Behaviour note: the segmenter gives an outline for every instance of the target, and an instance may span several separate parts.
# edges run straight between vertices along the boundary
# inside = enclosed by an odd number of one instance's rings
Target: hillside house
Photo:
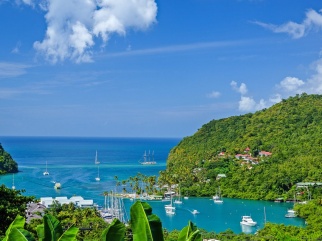
[[[260,157],[267,157],[272,155],[272,153],[265,151],[260,151],[259,154]]]

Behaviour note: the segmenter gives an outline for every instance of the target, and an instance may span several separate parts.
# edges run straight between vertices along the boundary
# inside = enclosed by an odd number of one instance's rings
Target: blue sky
[[[252,112],[269,107],[287,97],[304,92],[322,94],[322,11],[322,2],[314,0],[175,0],[168,1],[134,0],[0,0],[0,113],[0,136],[93,136],[116,137],[183,137],[192,135],[203,125],[212,120]]]

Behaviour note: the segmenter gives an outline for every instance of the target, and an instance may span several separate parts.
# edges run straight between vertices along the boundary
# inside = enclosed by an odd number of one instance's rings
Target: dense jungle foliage
[[[182,194],[192,196],[209,196],[215,194],[219,186],[223,196],[237,198],[272,200],[277,198],[292,199],[294,192],[294,185],[299,182],[321,182],[322,176],[322,95],[308,95],[304,93],[282,101],[267,109],[264,109],[253,114],[248,114],[211,121],[203,126],[192,136],[184,138],[177,146],[172,149],[168,157],[166,170],[160,172],[159,182],[166,184],[180,183]],[[256,160],[254,163],[236,158],[236,154],[244,154],[247,147],[249,148],[248,154]],[[310,192],[313,198],[321,195],[321,189],[312,185]],[[260,151],[272,152],[272,156],[264,157],[259,156]],[[304,199],[308,196],[305,191],[296,199]],[[217,174],[225,174],[227,178],[217,178]]]
[[[0,145],[0,174],[13,173],[19,172],[18,171],[18,167],[17,163],[13,160],[10,154],[5,151],[1,144]]]

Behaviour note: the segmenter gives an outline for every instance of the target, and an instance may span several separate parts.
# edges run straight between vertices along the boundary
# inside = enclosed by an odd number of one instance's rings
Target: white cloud
[[[279,103],[281,100],[282,102],[282,96],[279,94],[275,94],[275,95],[269,98],[269,102],[274,103],[272,104]]]
[[[208,98],[218,98],[221,94],[221,93],[217,91],[214,91],[208,94],[207,95]]]
[[[256,101],[251,97],[241,96],[241,98],[239,102],[239,110],[242,112],[250,112],[260,110],[267,107],[266,100],[265,102],[262,98],[257,104]]]
[[[230,84],[234,90],[238,92],[243,95],[247,94],[248,91],[247,88],[246,84],[242,83],[241,84],[238,88],[238,86],[237,82],[233,81],[230,83]]]
[[[256,24],[265,28],[269,29],[274,32],[277,33],[286,33],[290,35],[295,39],[300,38],[306,35],[309,31],[322,29],[322,15],[314,10],[311,9],[306,12],[306,17],[303,21],[302,23],[296,23],[291,21],[283,24],[281,25],[277,25],[269,24],[257,21],[253,22]]]
[[[145,30],[156,22],[157,5],[154,0],[56,0],[38,0],[40,8],[47,12],[45,16],[47,24],[46,36],[44,40],[35,42],[34,47],[38,52],[44,55],[46,59],[54,63],[68,59],[78,62],[88,62],[92,60],[92,49],[95,44],[94,40],[101,37],[105,45],[109,39],[111,34],[116,33],[121,35],[125,35],[128,29],[133,28],[137,30]],[[26,4],[33,4],[32,0],[24,0]]]
[[[304,81],[301,80],[295,77],[286,77],[280,82],[279,87],[283,90],[291,93],[295,93],[302,92],[300,89],[300,87],[301,87],[305,84]]]
[[[297,94],[305,93],[312,94],[322,94],[322,58],[319,59],[312,64],[312,67],[314,72],[306,81],[299,79],[295,77],[287,77],[285,78],[276,86],[278,90],[282,92],[283,93],[283,97],[286,98],[292,95]],[[280,96],[281,98],[281,93]]]

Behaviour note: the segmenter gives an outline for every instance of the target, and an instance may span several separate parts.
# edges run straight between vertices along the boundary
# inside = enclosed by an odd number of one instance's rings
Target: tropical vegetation
[[[0,142],[0,174],[13,173],[19,172],[18,171],[18,164],[14,161],[9,153],[5,151]]]
[[[322,178],[322,95],[313,95],[301,94],[284,100],[267,109],[239,116],[234,116],[218,120],[213,120],[201,127],[194,135],[185,138],[175,147],[171,151],[168,158],[166,170],[160,172],[159,183],[164,184],[180,184],[182,193],[187,193],[191,196],[208,196],[213,195],[220,185],[224,197],[265,200],[273,200],[277,198],[289,199],[293,197],[295,184],[299,182],[319,182]],[[244,154],[247,147],[249,154],[256,161],[245,161],[244,159],[236,158],[236,154]],[[321,196],[321,189],[313,185],[309,191],[311,196],[315,198]],[[259,155],[262,150],[273,154],[266,157]],[[303,199],[308,196],[307,190],[303,190],[302,195],[299,199]],[[218,174],[225,174],[225,178],[218,178]]]
[[[25,196],[21,194],[25,191],[23,190],[13,190],[8,188],[4,185],[1,185],[0,188],[0,238],[2,234],[3,235],[7,227],[9,227],[10,223],[12,223],[17,215],[24,216],[25,216],[26,206],[27,208],[27,203],[34,201],[35,201],[35,198],[31,196]]]

